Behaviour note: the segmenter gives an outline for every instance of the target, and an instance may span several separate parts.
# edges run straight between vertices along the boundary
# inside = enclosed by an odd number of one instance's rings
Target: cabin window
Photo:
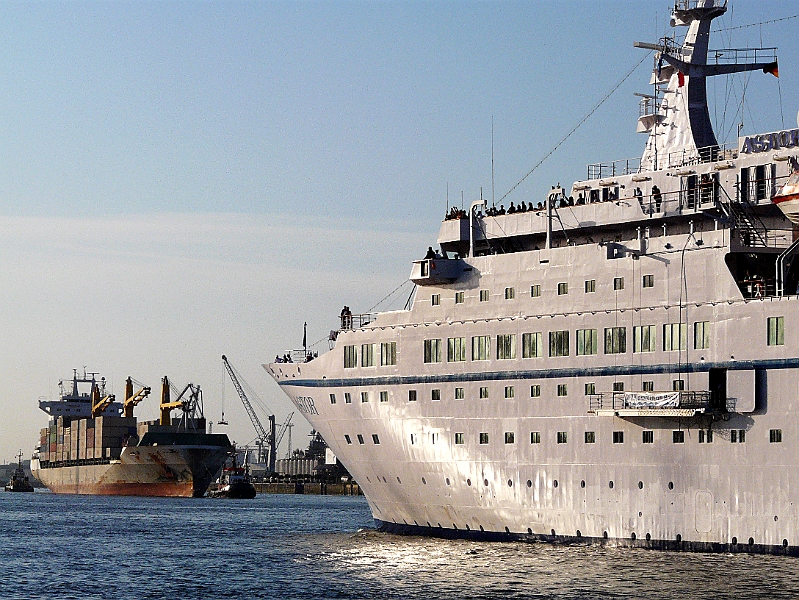
[[[613,385],[613,391],[616,392],[623,392],[624,390],[624,383],[622,382],[614,382]]]
[[[460,291],[462,292],[456,292],[455,295],[455,304],[460,304],[464,303],[464,292]]]
[[[515,396],[515,390],[514,386],[505,386],[505,398],[508,399],[513,399]]]
[[[672,323],[663,325],[663,350],[665,351],[686,350],[687,327],[687,323]]]
[[[487,399],[489,396],[489,389],[487,386],[483,386],[479,388],[479,398],[482,399]]]
[[[769,443],[782,443],[782,429],[771,429],[769,432]]]
[[[417,445],[418,441],[418,434],[414,433],[411,433],[410,435],[410,439],[411,445]]]
[[[464,433],[460,432],[456,432],[454,436],[454,443],[457,445],[464,444]]]
[[[654,285],[654,276],[650,274],[651,275],[643,275],[642,282],[642,287],[645,288],[652,288]]]
[[[543,356],[542,332],[535,332],[533,333],[526,333],[522,334],[523,358],[534,358]]]
[[[376,344],[363,344],[361,348],[361,367],[370,367],[375,366],[375,348]]]
[[[504,296],[506,300],[510,300],[515,298],[515,288],[511,287],[507,287],[504,291]]]
[[[730,439],[731,443],[745,443],[745,438],[746,430],[730,430]]]
[[[352,441],[349,435],[347,434],[345,434],[344,437],[347,444],[350,445],[352,444]]]
[[[563,331],[553,331],[549,333],[550,357],[569,356],[569,333],[568,329]]]
[[[357,438],[360,445],[363,445],[365,442],[362,434],[357,434]]]
[[[616,277],[613,284],[614,290],[623,290],[624,288],[624,278],[622,277]]]
[[[594,293],[596,290],[596,282],[593,278],[592,280],[586,280],[585,283],[585,293]]]
[[[530,290],[531,297],[540,297],[541,295],[541,286],[537,284],[533,285],[531,285],[531,292]]]
[[[472,337],[472,360],[476,361],[481,360],[489,360],[490,344],[490,337],[486,335],[487,336],[478,336]]]
[[[379,439],[378,434],[372,434],[373,443],[376,445],[379,445],[380,443]]]
[[[505,438],[505,444],[514,444],[515,442],[515,433],[513,432],[505,432],[504,436]]]
[[[383,342],[381,345],[381,366],[397,365],[397,346],[396,342]]]
[[[577,330],[577,347],[576,349],[577,355],[594,355],[598,353],[598,333],[596,329],[583,329],[581,330]]]
[[[684,384],[685,384],[684,380],[680,379],[675,379],[677,380],[673,380],[673,391],[683,391],[685,388]]]
[[[431,443],[433,444],[437,444],[439,439],[439,434],[438,432],[435,432],[431,433]]]
[[[432,306],[439,306],[441,302],[441,299],[440,294],[433,294],[431,297],[431,302]]]
[[[642,443],[647,444],[652,444],[654,441],[654,432],[652,431],[646,431],[646,430],[642,432]]]
[[[431,400],[434,401],[440,401],[441,399],[441,390],[439,389],[432,389],[431,392]]]
[[[441,339],[430,339],[428,340],[424,340],[424,344],[423,348],[424,352],[424,363],[438,363],[442,361],[441,350]]]
[[[684,431],[675,430],[674,432],[673,430],[673,443],[677,444],[681,444],[684,443]]]
[[[379,400],[382,403],[388,403],[389,400],[388,391],[380,391]]]
[[[567,432],[563,431],[558,431],[557,434],[556,439],[558,444],[566,444],[567,442]]]
[[[484,445],[488,444],[489,442],[489,436],[487,432],[483,432],[479,433],[479,444]]]
[[[329,395],[330,399],[330,403],[332,404],[336,404],[336,396],[333,392]]]
[[[769,346],[784,345],[784,317],[781,316],[777,317],[770,317],[767,319],[768,335],[767,341]]]
[[[489,301],[490,294],[489,290],[480,290],[480,302],[485,302]]]
[[[587,444],[591,444],[595,443],[595,432],[593,431],[586,431],[585,434],[585,443]]]
[[[626,327],[613,327],[611,328],[605,328],[605,354],[617,354],[626,353]]]
[[[354,345],[349,345],[344,347],[344,368],[355,368],[357,365],[357,347]]]
[[[596,393],[596,388],[595,383],[591,382],[593,383],[586,383],[585,386],[585,394],[588,395],[595,395]]]
[[[654,390],[654,382],[652,381],[644,381],[642,384],[642,391],[647,392],[653,392]]]
[[[417,391],[415,390],[409,390],[408,395],[408,400],[409,402],[413,402],[417,401]]]
[[[455,338],[449,338],[448,341],[447,358],[448,362],[462,362],[466,361],[466,350],[467,346],[465,337],[459,337]]]
[[[651,352],[655,351],[655,343],[656,329],[655,325],[645,325],[641,326],[634,326],[633,330],[634,344],[633,351],[634,353],[647,352]]]
[[[348,404],[352,403],[351,393],[347,392],[344,393],[345,403]]]
[[[613,443],[616,444],[622,444],[624,441],[624,432],[622,431],[614,431],[612,435]]]
[[[497,336],[497,359],[516,359],[516,334],[501,334]]]
[[[710,321],[694,322],[694,349],[707,349],[710,345]]]
[[[567,295],[568,293],[568,283],[564,282],[560,282],[562,283],[558,283],[557,290],[558,295]]]
[[[704,430],[700,429],[698,432],[698,443],[702,444],[703,443],[712,443],[713,439],[713,430]]]
[[[540,432],[531,432],[530,437],[530,443],[533,444],[539,444],[540,442]]]
[[[557,396],[562,397],[563,397],[567,396],[568,392],[567,384],[558,384],[557,389]]]
[[[540,397],[541,393],[541,389],[539,384],[532,384],[530,390],[530,396],[533,397]]]
[[[464,388],[460,387],[456,387],[455,389],[454,396],[456,400],[464,399],[465,397],[465,392]]]
[[[367,391],[362,391],[361,394],[361,403],[368,403],[369,401],[369,392]]]

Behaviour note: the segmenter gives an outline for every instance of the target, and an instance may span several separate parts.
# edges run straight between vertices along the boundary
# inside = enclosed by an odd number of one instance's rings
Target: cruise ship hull
[[[204,495],[209,485],[218,473],[229,452],[228,448],[218,446],[200,447],[154,447],[125,447],[118,460],[104,461],[70,461],[63,463],[43,464],[36,458],[32,459],[31,468],[33,475],[54,493],[66,494],[119,495],[173,497],[200,497]]]

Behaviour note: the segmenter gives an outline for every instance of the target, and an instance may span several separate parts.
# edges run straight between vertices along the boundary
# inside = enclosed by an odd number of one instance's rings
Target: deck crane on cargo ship
[[[270,472],[275,472],[275,467],[278,447],[286,430],[289,426],[294,413],[290,413],[284,423],[278,431],[274,414],[268,415],[269,423],[269,432],[264,428],[247,395],[244,390],[241,377],[229,362],[225,355],[222,355],[222,360],[234,386],[256,431],[258,438],[258,462],[267,464]]]

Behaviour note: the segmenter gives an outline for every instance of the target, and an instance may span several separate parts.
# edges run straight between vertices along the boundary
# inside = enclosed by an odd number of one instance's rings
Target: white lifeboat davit
[[[793,170],[787,181],[774,196],[772,200],[782,211],[785,216],[795,225],[799,225],[799,165],[795,158],[791,157],[791,163]]]

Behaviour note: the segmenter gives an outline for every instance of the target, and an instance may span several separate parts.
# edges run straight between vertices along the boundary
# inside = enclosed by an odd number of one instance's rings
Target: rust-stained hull
[[[150,496],[169,497],[199,497],[204,495],[211,481],[217,476],[230,450],[223,446],[137,446],[123,448],[119,460],[105,461],[75,461],[54,465],[42,463],[36,458],[31,461],[32,474],[54,493],[72,494]]]

